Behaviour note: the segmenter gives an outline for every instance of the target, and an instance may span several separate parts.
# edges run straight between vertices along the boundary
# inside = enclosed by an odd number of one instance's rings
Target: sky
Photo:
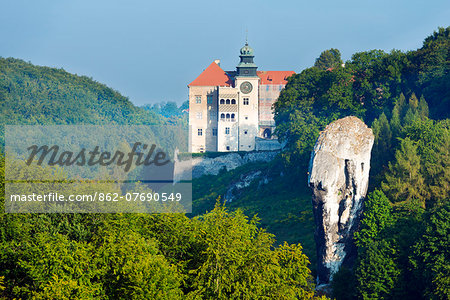
[[[137,105],[151,104],[164,101],[174,101],[180,104],[188,98],[188,86],[214,59],[220,59],[222,69],[234,71],[239,59],[239,50],[244,44],[248,31],[248,42],[255,51],[255,62],[260,70],[291,70],[298,72],[313,65],[315,60],[324,49],[335,48],[340,49],[344,61],[350,59],[353,53],[374,49],[407,51],[420,48],[424,39],[439,27],[450,27],[450,0],[425,1],[407,0],[328,0],[306,1],[302,0],[284,1],[249,0],[241,1],[208,1],[95,0],[0,0],[0,56],[19,58],[34,64],[62,68],[69,72],[90,77],[120,92]]]

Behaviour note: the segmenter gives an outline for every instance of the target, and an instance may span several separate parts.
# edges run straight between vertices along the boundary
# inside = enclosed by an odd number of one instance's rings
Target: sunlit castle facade
[[[188,85],[189,91],[189,100],[190,152],[217,151],[221,152],[234,151],[251,151],[256,149],[257,140],[272,139],[275,126],[273,111],[273,105],[287,82],[287,78],[292,75],[294,71],[257,71],[257,67],[253,60],[254,52],[247,42],[240,52],[240,61],[235,71],[224,71],[220,66],[219,59],[213,62],[193,81]]]

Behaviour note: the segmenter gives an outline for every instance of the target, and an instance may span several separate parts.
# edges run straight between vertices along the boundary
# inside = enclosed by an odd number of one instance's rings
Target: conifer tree
[[[384,182],[382,182],[382,188],[388,195],[392,202],[403,202],[415,199],[420,201],[424,207],[428,193],[424,178],[421,172],[421,164],[420,157],[417,152],[417,145],[408,137],[401,141],[400,149],[395,152],[395,163],[389,163],[389,172],[386,173]]]
[[[428,118],[429,112],[428,104],[427,103],[425,99],[422,94],[422,97],[421,95],[420,100],[418,106],[418,111],[422,119],[427,118]]]
[[[392,133],[393,140],[393,144],[397,144],[395,142],[396,138],[400,137],[400,135],[402,131],[402,129],[400,117],[400,113],[399,106],[398,108],[397,105],[393,108],[392,115],[390,122],[390,126]]]

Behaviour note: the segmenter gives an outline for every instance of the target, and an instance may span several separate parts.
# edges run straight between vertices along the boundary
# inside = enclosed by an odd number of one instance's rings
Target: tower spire
[[[252,77],[257,76],[256,69],[257,71],[257,67],[253,60],[254,56],[254,52],[252,48],[248,45],[247,36],[246,38],[246,42],[245,46],[240,49],[240,61],[237,67],[237,76],[243,76]]]
[[[248,27],[246,30],[246,41],[245,45],[248,45]]]

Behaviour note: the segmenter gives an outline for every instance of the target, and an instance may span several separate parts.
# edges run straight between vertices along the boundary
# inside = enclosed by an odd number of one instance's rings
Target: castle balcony
[[[259,122],[259,126],[262,126],[275,127],[275,121],[273,120],[260,120]]]
[[[220,116],[220,121],[225,122],[236,122],[236,114],[234,113],[221,113]]]
[[[237,101],[238,97],[237,93],[226,90],[223,91],[225,92],[219,93],[218,102],[219,106],[218,108],[220,112],[237,112],[238,106]]]

